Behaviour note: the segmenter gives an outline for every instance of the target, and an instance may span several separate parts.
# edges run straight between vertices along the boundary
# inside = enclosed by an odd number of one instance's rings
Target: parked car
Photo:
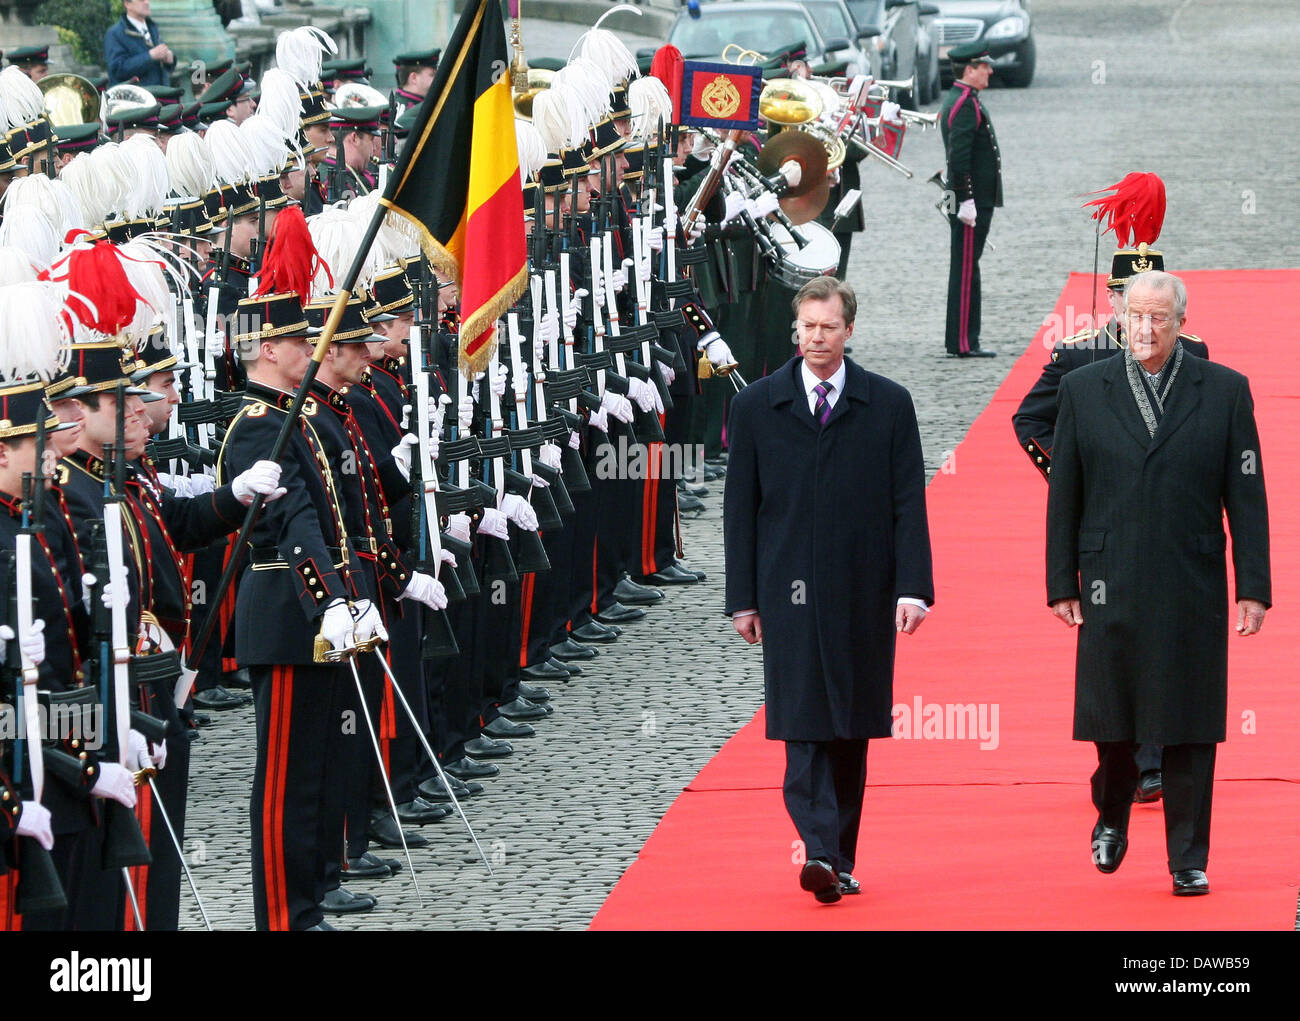
[[[846,61],[849,76],[865,73],[879,77],[879,55],[862,47],[853,32],[854,24],[843,0],[808,0],[798,3],[787,0],[715,0],[699,5],[698,15],[686,9],[678,16],[669,33],[668,43],[678,48],[685,59],[719,59],[729,43],[765,55],[771,55],[783,47],[802,42],[807,48],[807,59],[810,64]],[[840,35],[827,35],[818,24],[841,31]]]
[[[1028,86],[1033,80],[1036,59],[1029,0],[933,0],[941,11],[932,24],[938,35],[940,71],[944,87],[951,83],[953,75],[947,52],[955,45],[976,41],[988,42],[992,48],[1005,51],[994,57],[994,82],[1020,87]]]

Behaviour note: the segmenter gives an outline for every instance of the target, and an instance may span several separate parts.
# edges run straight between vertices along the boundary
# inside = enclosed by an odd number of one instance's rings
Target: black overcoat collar
[[[1107,359],[1103,375],[1108,402],[1116,417],[1139,445],[1143,447],[1149,456],[1186,422],[1200,401],[1200,388],[1203,378],[1200,360],[1185,353],[1179,373],[1170,392],[1170,401],[1161,418],[1154,437],[1150,436],[1138,410],[1127,380],[1125,356],[1121,355]]]
[[[769,404],[773,409],[788,403],[795,419],[813,431],[822,429],[812,415],[802,383],[802,356],[796,356],[779,369],[772,375],[769,390]],[[834,406],[825,428],[830,428],[836,421],[848,413],[851,401],[866,404],[870,401],[870,388],[868,373],[846,357],[844,361],[846,372],[844,391]]]

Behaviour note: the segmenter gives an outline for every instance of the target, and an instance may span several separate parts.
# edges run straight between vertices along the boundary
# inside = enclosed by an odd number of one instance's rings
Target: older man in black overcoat
[[[1055,615],[1078,629],[1074,739],[1096,742],[1099,764],[1091,784],[1099,816],[1092,835],[1093,861],[1102,872],[1115,872],[1125,856],[1130,805],[1138,780],[1134,742],[1161,744],[1168,863],[1175,895],[1208,894],[1207,864],[1215,751],[1226,732],[1228,609],[1223,514],[1232,532],[1238,613],[1234,629],[1242,636],[1258,632],[1271,599],[1267,505],[1259,441],[1248,380],[1229,368],[1189,355],[1177,341],[1186,311],[1186,289],[1178,277],[1155,271],[1134,276],[1125,291],[1128,349],[1119,356],[1071,372],[1062,379],[1048,502],[1046,594]]]
[[[852,287],[832,277],[819,277],[802,288],[793,300],[801,355],[743,390],[733,399],[728,430],[730,452],[725,494],[726,608],[737,631],[750,642],[763,641],[767,738],[786,741],[785,803],[806,850],[800,885],[827,904],[860,889],[852,875],[866,774],[867,739],[891,735],[894,643],[897,632],[913,633],[934,599],[922,451],[912,399],[904,388],[843,358],[857,309]]]

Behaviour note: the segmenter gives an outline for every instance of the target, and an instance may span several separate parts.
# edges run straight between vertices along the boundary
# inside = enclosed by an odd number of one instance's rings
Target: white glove
[[[666,385],[670,387],[675,380],[676,373],[675,370],[672,366],[662,365],[661,370]]]
[[[802,167],[796,160],[787,160],[779,169],[780,176],[784,177],[789,187],[794,188],[798,186],[802,179]]]
[[[464,513],[455,513],[449,516],[447,530],[448,534],[459,541],[466,543],[470,542],[470,517]]]
[[[648,412],[655,406],[655,387],[650,383],[637,379],[630,379],[628,397],[635,402],[642,412]]]
[[[43,631],[45,623],[42,619],[34,619],[31,632],[24,634],[18,643],[22,653],[34,666],[39,666],[45,659],[46,649]],[[0,640],[6,643],[15,638],[15,632],[7,625],[2,625],[0,629]],[[0,655],[3,655],[3,645],[0,643]]]
[[[330,642],[333,651],[342,652],[355,644],[355,632],[353,618],[345,601],[340,598],[332,602],[326,609],[321,617],[320,635]]]
[[[353,608],[356,614],[354,627],[358,642],[362,642],[376,636],[382,641],[387,641],[389,636],[383,625],[382,619],[378,609],[369,599],[361,599],[356,602]]]
[[[268,503],[286,494],[287,489],[278,487],[281,471],[281,465],[273,461],[261,460],[235,478],[231,486],[233,494],[239,502],[245,506],[252,505],[256,494],[261,494]]]
[[[709,331],[699,342],[698,346],[714,366],[724,366],[736,364],[736,360],[729,347],[716,331]]]
[[[540,322],[536,323],[533,338],[535,345],[539,343],[548,349],[559,339],[559,320],[557,315],[552,312],[542,316]]]
[[[967,199],[962,202],[959,207],[957,213],[958,219],[967,226],[974,227],[977,217],[976,207],[973,199]]]
[[[606,412],[621,422],[628,423],[632,421],[634,414],[630,401],[624,396],[607,390],[602,397],[601,410]]]
[[[205,349],[207,354],[212,358],[219,358],[225,354],[226,348],[226,340],[225,336],[221,330],[217,329],[208,334],[205,338]]]
[[[466,431],[471,428],[473,415],[474,404],[471,395],[467,393],[461,393],[458,403],[457,422],[459,430]]]
[[[572,334],[578,320],[581,302],[589,293],[585,288],[578,288],[574,293],[568,307],[567,314],[564,319],[565,336]]]
[[[739,192],[733,191],[727,193],[725,197],[725,207],[721,222],[725,225],[740,214],[746,207],[746,198]]]
[[[158,471],[157,476],[159,484],[163,487],[170,490],[180,497],[188,498],[194,496],[189,477],[181,475],[175,475]]]
[[[154,765],[148,751],[148,743],[142,734],[135,729],[129,730],[128,749],[126,760],[126,767],[133,772]]]
[[[508,528],[508,520],[505,514],[493,508],[485,508],[479,523],[479,532],[503,540],[508,540],[509,535]]]
[[[402,413],[400,422],[400,426],[403,431],[409,430],[410,424],[410,419],[413,408],[409,403],[402,406]]]
[[[53,850],[54,838],[52,831],[50,811],[37,801],[24,801],[16,831],[18,835],[35,838],[46,851]]]
[[[95,796],[114,800],[128,808],[134,808],[136,804],[136,795],[132,773],[116,762],[105,762],[100,764],[100,774],[90,793]]]
[[[202,473],[187,476],[189,487],[189,495],[195,497],[215,492],[215,477]]]
[[[695,220],[688,233],[686,240],[688,246],[694,245],[703,235],[705,228],[705,222],[702,216]]]
[[[399,600],[412,599],[436,611],[445,609],[448,604],[446,593],[442,584],[432,576],[419,572],[413,572],[407,587],[398,598]]]
[[[502,499],[501,512],[523,530],[536,531],[539,526],[538,520],[535,512],[527,500],[520,496],[513,494],[508,494]]]
[[[559,446],[552,442],[546,442],[538,449],[537,460],[544,465],[554,470],[560,470],[562,461],[562,452]]]
[[[750,214],[756,221],[760,220],[780,208],[779,198],[773,193],[764,189],[755,199],[750,200],[748,206]]]
[[[645,236],[649,250],[657,253],[663,250],[664,242],[664,228],[660,226],[647,231]]]
[[[167,747],[165,739],[158,744],[150,743],[150,755],[156,768],[160,770],[164,769],[167,756]]]
[[[604,406],[591,413],[589,417],[588,424],[602,432],[607,433],[609,428],[608,421],[608,414]]]
[[[82,575],[82,604],[89,613],[91,609],[92,588],[97,585],[97,577],[89,572]],[[105,583],[100,593],[101,603],[107,608],[111,608],[111,587],[110,583]]]
[[[505,393],[508,374],[504,364],[498,362],[491,364],[491,387],[494,394],[499,398],[503,397]]]
[[[580,449],[582,437],[577,430],[570,430],[568,442],[570,449],[576,450]]]
[[[412,448],[418,444],[418,437],[408,432],[402,436],[397,445],[390,451],[396,465],[403,478],[409,481],[412,461]]]
[[[540,476],[534,473],[531,477],[531,481],[534,487],[539,488],[549,488],[550,483]]]
[[[880,110],[880,117],[882,121],[897,124],[902,123],[902,119],[900,115],[901,107],[897,102],[886,101],[882,103]]]
[[[440,561],[453,569],[457,566],[457,561],[455,556],[449,549],[443,548],[439,552]]]
[[[711,158],[714,148],[714,143],[702,133],[697,132],[694,137],[691,152],[690,154],[698,159],[707,161]]]

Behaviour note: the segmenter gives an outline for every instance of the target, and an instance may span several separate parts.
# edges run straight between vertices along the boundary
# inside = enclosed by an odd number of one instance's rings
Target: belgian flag
[[[434,82],[423,102],[380,204],[411,220],[420,229],[425,253],[438,270],[460,284],[461,317],[459,363],[464,373],[484,371],[495,347],[495,322],[526,289],[528,275],[525,226],[504,26],[497,0],[469,0],[442,56]]]

